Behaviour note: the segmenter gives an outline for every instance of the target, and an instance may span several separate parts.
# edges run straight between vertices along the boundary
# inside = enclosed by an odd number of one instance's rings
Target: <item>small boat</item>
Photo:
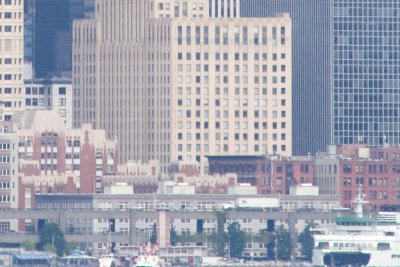
[[[117,259],[113,253],[108,253],[110,254],[105,254],[100,257],[99,258],[99,267],[118,267],[117,263]]]
[[[60,259],[59,262],[63,264],[60,266],[71,267],[82,267],[80,266],[87,267],[98,267],[99,263],[97,258],[86,255],[70,255]]]
[[[150,244],[147,246],[143,246],[139,247],[140,251],[136,260],[136,264],[133,266],[138,267],[165,267],[166,265],[165,261],[160,255],[160,254],[159,250],[157,246],[151,245]]]
[[[111,233],[111,227],[112,223],[110,223],[108,231],[108,242],[107,253],[100,256],[98,260],[99,262],[99,267],[117,267],[121,266],[120,262],[118,257],[112,253]]]

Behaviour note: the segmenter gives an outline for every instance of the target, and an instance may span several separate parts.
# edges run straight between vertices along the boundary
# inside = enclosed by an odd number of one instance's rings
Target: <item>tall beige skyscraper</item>
[[[120,161],[131,159],[159,159],[164,172],[170,162],[177,160],[198,161],[207,166],[205,155],[257,155],[275,152],[284,155],[291,155],[292,144],[291,127],[291,20],[286,13],[272,18],[256,19],[239,17],[239,0],[96,0],[95,19],[75,21],[73,35],[73,60],[74,122],[77,127],[86,122],[91,122],[98,128],[105,128],[110,137],[117,136],[120,146]]]
[[[0,2],[0,87],[0,99],[3,103],[4,111],[3,116],[5,121],[11,120],[13,111],[24,109],[25,94],[23,90],[23,45],[23,38],[24,34],[23,29],[23,25],[24,21],[23,16],[23,0],[4,0]]]

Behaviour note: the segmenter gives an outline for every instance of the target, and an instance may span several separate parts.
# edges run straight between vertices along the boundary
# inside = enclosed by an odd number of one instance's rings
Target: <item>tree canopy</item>
[[[216,252],[217,256],[222,256],[222,258],[225,254],[225,245],[227,237],[225,232],[224,227],[226,220],[226,212],[224,211],[218,211],[214,214],[216,215],[217,223],[216,243]]]
[[[177,233],[174,226],[172,225],[171,224],[170,233],[170,245],[172,246],[176,246],[177,241],[178,237]]]
[[[291,239],[289,231],[285,229],[283,225],[280,225],[271,235],[269,240],[267,244],[267,250],[268,256],[269,258],[273,258],[276,260],[289,260],[291,257],[292,246],[291,245]]]
[[[39,241],[38,245],[39,249],[49,248],[49,246],[53,246],[57,249],[56,250],[58,256],[62,256],[64,253],[66,242],[64,238],[64,234],[63,233],[57,224],[53,223],[49,223],[44,225],[39,234]]]
[[[28,239],[24,240],[21,244],[21,245],[24,249],[25,247],[25,250],[30,251],[35,250],[35,244],[31,239]]]
[[[230,256],[236,258],[240,258],[244,249],[245,245],[245,232],[241,230],[240,229],[240,225],[239,223],[235,221],[228,226],[228,235]]]
[[[155,244],[157,243],[157,227],[156,223],[154,223],[151,231],[150,239],[150,243],[154,245]]]
[[[304,229],[302,233],[299,234],[298,240],[301,245],[301,247],[300,251],[305,260],[310,260],[312,259],[312,255],[314,244],[314,238],[311,231],[309,229],[315,226],[312,224],[308,224]]]

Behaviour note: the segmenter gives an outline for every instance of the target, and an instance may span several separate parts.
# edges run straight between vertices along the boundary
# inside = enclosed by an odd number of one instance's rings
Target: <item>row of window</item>
[[[9,163],[10,161],[10,157],[8,156],[0,156],[0,163]]]
[[[0,12],[0,19],[4,18],[5,19],[11,19],[13,18],[12,14],[13,12]],[[22,12],[14,12],[14,20],[15,19],[21,19],[22,15]],[[4,13],[4,17],[3,15]]]
[[[235,122],[234,125],[234,129],[248,129],[250,125],[246,122],[243,123],[239,122]],[[229,129],[228,124],[228,122],[222,122],[224,123],[219,122],[215,122],[215,129],[221,129],[221,128],[225,129]],[[188,120],[185,124],[185,128],[188,129],[192,129],[192,124],[194,124]],[[279,128],[279,124],[276,122],[272,122],[272,129],[277,129]],[[201,123],[202,122],[195,122],[195,127],[196,129],[200,129],[202,128]],[[178,121],[177,128],[179,129],[183,129],[183,123],[182,121]],[[280,122],[280,128],[282,129],[286,129],[286,122]],[[261,125],[257,122],[253,124],[255,129],[260,129]],[[203,126],[206,130],[207,129],[209,128],[209,124],[208,122],[204,122]],[[267,129],[267,122],[263,122],[262,125],[262,129]]]
[[[22,32],[22,26],[14,26],[14,30],[13,32],[13,27],[11,25],[7,25],[1,26],[0,24],[0,32],[2,32],[4,28],[4,32],[8,33],[15,32]]]
[[[260,111],[256,110],[255,112],[254,110],[254,118],[258,118],[262,117],[263,118],[267,118],[267,111],[265,110]],[[224,118],[228,118],[228,110],[224,110],[223,113],[219,110],[215,110],[215,117],[218,118],[222,117],[221,115],[222,113]],[[196,110],[194,115],[193,113],[193,117],[200,118],[201,118],[201,110]],[[209,110],[204,110],[203,113],[203,117],[205,118],[209,118]],[[192,117],[192,113],[190,110],[186,110],[185,113],[188,118]],[[246,111],[242,111],[242,116],[246,119],[248,115],[248,111],[244,110]],[[240,118],[240,111],[236,110],[235,111],[235,118]],[[182,110],[178,110],[178,118],[182,118],[184,113],[182,113]],[[281,117],[286,117],[286,113],[285,111],[281,111]],[[208,106],[208,101],[203,105]],[[273,117],[275,117],[274,114],[275,111],[271,111],[273,112]],[[262,116],[259,116],[261,112]],[[276,116],[278,115],[277,113]]]
[[[192,60],[192,56],[193,54],[193,59],[200,60],[201,60],[201,53],[198,52],[194,53],[183,53],[179,52],[177,55],[178,60],[183,60],[184,54],[186,60]],[[248,61],[249,59],[249,53],[245,52],[241,54],[239,53],[234,53],[234,60],[237,61]],[[268,60],[267,53],[254,53],[252,58],[256,61],[263,60],[261,61],[266,61]],[[228,61],[229,59],[229,53],[222,53],[217,52],[215,55],[214,59],[217,60],[221,60]],[[278,54],[276,53],[272,53],[272,60],[277,62],[278,58]],[[209,60],[209,52],[208,54],[207,52],[203,54],[203,60]],[[286,59],[286,54],[281,52],[280,59]]]
[[[11,172],[10,169],[0,169],[0,176],[10,176]]]
[[[11,144],[9,143],[0,143],[0,150],[10,150],[11,148]]]
[[[248,99],[235,99],[230,101],[237,107],[247,107],[249,103]],[[267,99],[254,99],[253,102],[253,107],[254,107],[258,108],[261,104],[262,107],[267,107],[267,103],[268,103]],[[227,99],[215,99],[215,107],[224,106],[229,106],[229,100]],[[271,99],[270,105],[273,107],[277,107],[279,103],[278,99]],[[191,106],[192,104],[192,99],[188,98],[184,100],[186,106]],[[285,98],[280,100],[280,105],[282,106],[286,106],[286,102]],[[203,103],[205,107],[209,105],[209,103],[208,99],[203,99]],[[183,103],[182,99],[178,99],[177,102],[178,106],[182,106],[184,104]],[[196,99],[196,106],[201,106],[201,99]],[[178,110],[178,117],[179,115],[179,111],[180,111],[182,116],[182,111]]]
[[[3,88],[0,87],[0,93],[1,95],[4,91],[4,94],[12,94],[13,92],[12,93],[13,89],[12,91],[13,88],[9,87],[5,87],[3,91]],[[22,92],[21,88],[14,88],[14,95],[15,93],[16,95],[18,91],[18,94],[21,94],[21,90]],[[1,62],[0,64],[1,66]]]
[[[218,84],[228,84],[229,82],[229,76],[215,76],[215,83]],[[181,84],[185,82],[187,83],[191,83],[193,77],[189,76],[177,76],[177,84]],[[196,76],[194,81],[198,84],[202,83],[207,84],[209,84],[209,76]],[[249,82],[249,77],[247,76],[243,76],[241,80],[240,76],[235,76],[234,79],[235,84],[243,83],[244,84],[248,84]],[[267,84],[267,77],[265,76],[261,77],[257,76],[254,76],[254,80],[253,80],[255,84]],[[273,84],[277,84],[279,80],[277,76],[272,76],[272,82]],[[286,78],[287,77],[284,76],[280,77],[280,83],[286,83]]]
[[[2,221],[0,221],[0,231],[10,231],[10,222]],[[0,1],[1,3],[1,0]]]
[[[224,96],[229,94],[229,87],[215,87],[214,91],[215,95],[221,95],[223,92]],[[267,89],[268,88],[265,87],[261,88],[255,88],[251,89],[254,93],[254,95],[258,97],[260,93],[265,96],[267,95]],[[240,87],[235,87],[234,90],[235,95],[248,95],[248,88],[246,87],[238,88]],[[208,87],[196,87],[195,92],[196,95],[201,95],[202,92],[204,95],[208,95],[210,92]],[[184,92],[182,87],[178,87],[177,90],[177,95],[181,95],[185,92],[187,96],[192,94],[192,87],[188,86],[190,87],[186,87]],[[278,88],[274,87],[273,89],[272,87],[272,95],[278,95]],[[286,88],[282,87],[284,88],[280,88],[280,94],[285,96],[286,92]],[[201,105],[197,103],[200,103],[201,99],[196,99],[196,104],[197,105]]]
[[[0,0],[0,5],[20,5],[22,4],[22,0]]]
[[[5,81],[9,81],[13,80],[20,81],[22,78],[22,74],[3,74],[5,75],[0,74],[0,80],[2,80],[4,78]]]
[[[182,45],[184,42],[187,46],[192,44],[192,37],[195,37],[195,44],[198,45],[209,45],[209,27],[207,26],[202,27],[198,26],[192,27],[187,25],[184,30],[182,25],[177,27],[178,41],[178,45]],[[215,26],[214,33],[214,37],[215,45],[228,45],[230,40],[229,27],[227,26],[219,27],[221,26]],[[249,35],[247,26],[240,27],[235,25],[234,34],[234,41],[235,45],[248,45],[249,41]],[[267,45],[267,27],[263,26],[264,27],[253,26],[253,45]],[[277,42],[277,27],[272,27],[271,35],[272,41],[272,45],[276,46]],[[285,27],[280,27],[280,44],[285,46]],[[193,27],[195,31],[193,34]]]
[[[248,139],[248,134],[246,133],[241,134],[237,133],[234,134],[234,139],[237,141],[242,140],[247,141]],[[230,140],[229,139],[229,135],[228,133],[224,133],[221,135],[220,133],[216,133],[215,140],[219,141],[222,139],[226,141]],[[254,140],[257,141],[261,140],[261,136],[263,141],[267,141],[267,135],[266,133],[262,134],[256,133],[254,135]],[[192,140],[192,134],[190,133],[186,133],[186,140],[188,141]],[[278,134],[274,133],[272,135],[272,140],[277,142],[278,138]],[[200,141],[201,139],[201,134],[196,132],[195,136],[196,140]],[[286,140],[286,136],[285,132],[280,134],[281,140]],[[182,133],[178,133],[178,140],[183,140],[183,135]],[[204,133],[204,140],[208,140],[209,139],[209,135],[208,133]],[[307,173],[308,171],[308,165],[307,167]],[[306,172],[303,169],[302,172]]]
[[[8,182],[0,182],[0,189],[9,189],[10,187],[10,183]]]
[[[234,152],[249,152],[249,145],[234,145]],[[229,152],[229,145],[227,144],[221,145],[217,144],[216,146],[215,144],[215,152]],[[266,153],[268,151],[267,146],[268,145],[263,145],[262,147],[259,145],[254,145],[254,151],[256,152],[260,152]],[[190,143],[186,145],[186,151],[184,152],[201,152],[201,147],[198,143],[196,146],[196,151],[192,151],[192,147]],[[272,151],[278,152],[278,145],[274,144],[272,146]],[[280,145],[281,152],[285,152],[287,148],[286,145]],[[178,152],[183,152],[183,146],[182,144],[178,144]],[[204,145],[204,151],[202,152],[206,153],[209,152],[209,147],[208,145]],[[187,160],[192,160],[191,156],[187,154],[186,159]],[[178,160],[183,160],[183,159],[182,155],[178,155]],[[196,156],[196,161],[200,161],[200,156]],[[261,151],[261,147],[263,150]]]
[[[10,195],[0,195],[0,202],[10,202],[11,200]]]
[[[41,95],[45,95],[45,87],[26,87],[25,89],[25,93],[28,95],[37,95],[37,94]],[[58,94],[61,95],[66,95],[66,87],[59,87],[58,90]],[[47,94],[50,95],[51,93],[50,89],[52,88],[48,87],[48,91]]]

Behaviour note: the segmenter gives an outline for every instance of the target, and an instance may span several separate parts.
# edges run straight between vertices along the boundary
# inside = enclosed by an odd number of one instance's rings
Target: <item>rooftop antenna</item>
[[[362,190],[362,188],[361,183],[358,188],[358,192],[356,197],[354,201],[352,202],[356,204],[355,211],[357,215],[358,218],[362,218],[363,216],[363,205],[364,203],[368,203],[368,201],[365,201],[363,197]]]

